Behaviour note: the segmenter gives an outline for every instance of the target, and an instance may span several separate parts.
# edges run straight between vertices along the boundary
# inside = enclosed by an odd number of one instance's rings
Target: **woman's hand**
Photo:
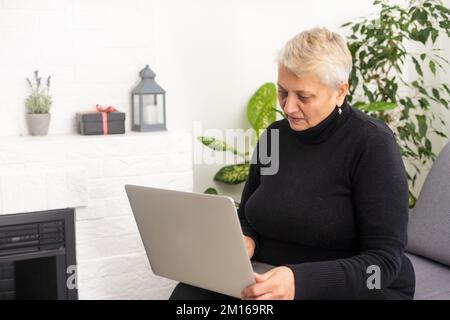
[[[283,266],[281,267],[277,267],[263,274],[254,273],[255,277],[256,283],[245,288],[242,292],[242,300],[293,300],[295,296],[295,279],[292,270],[287,267]]]
[[[253,239],[247,236],[244,236],[244,240],[247,251],[249,258],[253,258],[252,257],[254,253],[255,247],[256,246],[255,243]]]

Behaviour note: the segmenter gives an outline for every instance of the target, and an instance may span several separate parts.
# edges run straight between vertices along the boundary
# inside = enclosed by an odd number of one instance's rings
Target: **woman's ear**
[[[340,107],[343,105],[344,101],[349,89],[349,84],[348,82],[344,82],[340,84],[338,88],[338,94],[336,98],[336,105]]]

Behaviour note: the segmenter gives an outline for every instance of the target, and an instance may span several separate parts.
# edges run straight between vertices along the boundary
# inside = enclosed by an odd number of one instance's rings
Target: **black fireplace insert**
[[[74,300],[78,298],[76,274],[75,230],[74,223],[74,208],[47,211],[0,215],[0,300],[20,300],[24,299],[31,300],[37,299],[60,300]]]

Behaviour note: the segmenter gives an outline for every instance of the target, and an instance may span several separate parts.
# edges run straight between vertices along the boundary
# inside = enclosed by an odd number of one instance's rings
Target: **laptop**
[[[227,196],[202,194],[131,185],[126,185],[125,188],[153,273],[160,276],[234,297],[240,298],[242,289],[255,283],[253,272],[263,273],[269,270],[274,266],[258,262],[252,262],[249,258],[246,250],[240,225],[233,199]]]

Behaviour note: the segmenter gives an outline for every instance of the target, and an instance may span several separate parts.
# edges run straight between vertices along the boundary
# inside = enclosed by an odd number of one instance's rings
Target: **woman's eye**
[[[307,101],[310,97],[299,95],[298,94],[298,98],[303,101]]]
[[[309,101],[310,97],[309,96],[305,96],[298,94],[297,93],[297,98],[302,101],[305,102]],[[278,91],[278,94],[280,99],[284,99],[288,96],[288,92],[284,91]]]

